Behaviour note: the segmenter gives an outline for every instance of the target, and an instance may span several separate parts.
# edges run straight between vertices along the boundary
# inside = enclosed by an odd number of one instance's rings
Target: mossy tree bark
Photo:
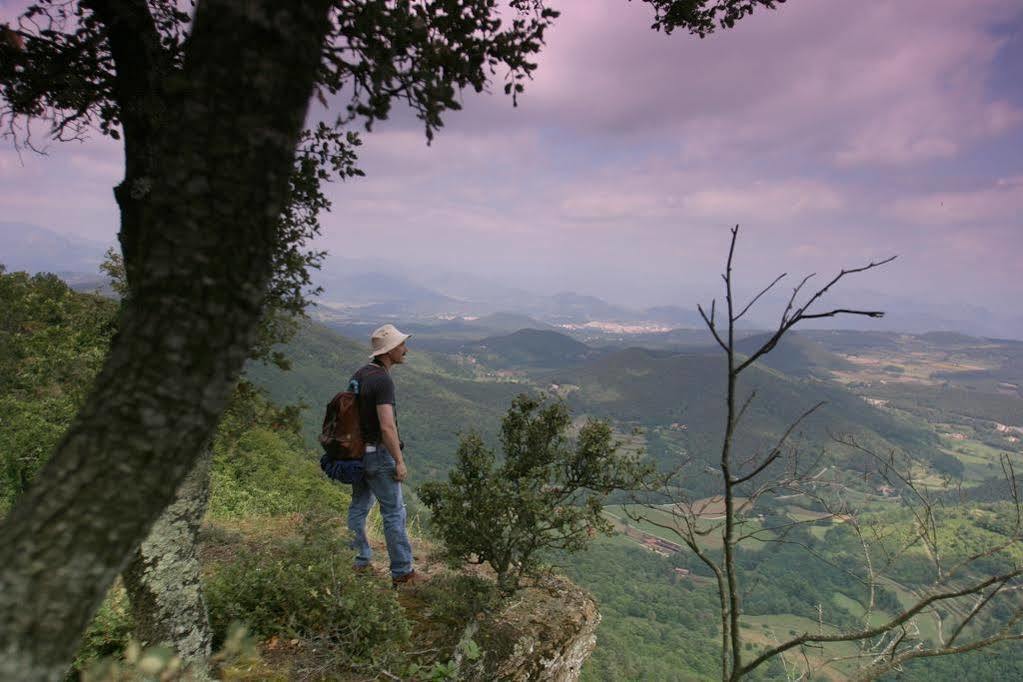
[[[201,675],[211,651],[212,638],[202,588],[198,555],[198,534],[209,498],[212,452],[206,447],[178,490],[176,498],[152,527],[149,535],[134,553],[122,576],[130,599],[135,626],[135,637],[143,643],[169,645],[197,673]]]
[[[146,67],[146,42],[158,37],[145,25],[146,7],[142,0],[97,0],[91,4],[108,31],[120,91],[139,92],[123,104],[127,175],[116,193],[121,210],[121,239],[132,297],[123,310],[118,333],[89,398],[50,461],[0,526],[4,560],[0,569],[0,679],[55,680],[63,677],[85,628],[115,578],[168,505],[206,447],[255,338],[271,267],[273,239],[328,25],[328,0],[214,0],[200,3],[180,73],[155,83]],[[158,127],[132,121],[157,115],[174,123]]]

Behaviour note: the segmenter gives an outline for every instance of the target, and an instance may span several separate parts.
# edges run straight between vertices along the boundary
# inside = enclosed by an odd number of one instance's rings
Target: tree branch
[[[758,293],[736,316],[733,321],[739,321],[745,314],[761,297],[767,293],[780,281],[787,276],[787,273],[783,273],[776,277],[774,281],[773,281]]]
[[[755,659],[741,669],[739,674],[747,674],[767,660],[783,652],[807,642],[828,642],[857,641],[877,636],[892,630],[904,623],[934,603],[958,598],[979,592],[996,583],[1007,581],[1023,574],[1023,569],[1018,569],[1011,572],[991,577],[985,580],[957,591],[936,593],[924,599],[886,623],[876,627],[849,633],[830,635],[814,635],[805,633],[780,645],[764,651]]]
[[[863,311],[840,309],[826,313],[816,314],[806,314],[809,307],[826,293],[838,282],[847,275],[858,273],[880,267],[894,260],[896,255],[880,261],[871,262],[864,266],[847,270],[843,269],[823,287],[813,294],[803,306],[799,307],[791,318],[787,318],[788,313],[792,308],[797,293],[811,276],[807,276],[794,290],[786,309],[782,316],[778,329],[767,342],[751,355],[736,370],[736,374],[742,371],[766,353],[771,351],[785,333],[803,319],[811,319],[819,317],[828,317],[840,314],[851,314],[878,317],[882,314],[875,311]]]
[[[825,401],[821,401],[807,410],[794,421],[786,430],[765,460],[755,469],[750,473],[737,479],[732,479],[732,484],[737,485],[741,484],[753,478],[762,471],[780,456],[781,452],[781,448],[794,429],[804,420],[825,404]]]

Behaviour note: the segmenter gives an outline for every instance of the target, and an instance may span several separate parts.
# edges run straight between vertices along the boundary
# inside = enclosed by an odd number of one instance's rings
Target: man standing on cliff
[[[413,556],[406,528],[406,513],[401,483],[408,477],[397,424],[395,389],[390,373],[392,366],[404,363],[407,352],[406,342],[410,335],[402,333],[391,324],[376,328],[371,337],[371,362],[361,368],[351,377],[350,388],[358,394],[360,429],[365,444],[363,480],[352,484],[352,496],[348,514],[348,527],[354,535],[352,546],[357,550],[355,570],[370,570],[371,550],[365,531],[366,519],[375,498],[380,506],[393,586],[412,583],[417,577],[412,564]]]

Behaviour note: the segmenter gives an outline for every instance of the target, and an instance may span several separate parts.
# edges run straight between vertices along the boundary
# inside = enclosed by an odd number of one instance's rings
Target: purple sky
[[[690,304],[716,291],[731,224],[743,225],[736,269],[751,288],[779,273],[827,272],[897,253],[899,261],[849,285],[938,302],[979,302],[1002,314],[1023,315],[1020,269],[1023,247],[1023,4],[1018,0],[793,0],[702,41],[679,32],[669,37],[649,30],[652,15],[646,4],[621,0],[561,0],[562,17],[551,33],[536,78],[515,109],[504,95],[468,96],[429,148],[418,123],[402,111],[365,137],[361,164],[369,176],[330,188],[335,210],[324,218],[322,246],[346,257],[372,257],[474,272],[536,291],[576,290],[632,304]],[[118,224],[111,189],[123,172],[119,145],[98,137],[85,144],[51,145],[49,157],[17,156],[6,143],[0,151],[0,207],[5,221],[30,223],[95,239],[112,240]],[[1,2],[2,21],[11,19],[13,3]]]

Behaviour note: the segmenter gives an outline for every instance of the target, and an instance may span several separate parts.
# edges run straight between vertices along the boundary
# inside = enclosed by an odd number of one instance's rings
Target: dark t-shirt
[[[395,390],[393,381],[387,371],[382,367],[374,363],[370,363],[359,369],[352,377],[349,384],[349,389],[358,393],[359,397],[358,403],[359,407],[360,429],[364,442],[368,444],[378,444],[381,440],[381,432],[377,409],[377,405],[388,404],[395,406]],[[395,421],[397,426],[397,412],[395,407]],[[353,382],[357,382],[357,386],[353,386]]]

